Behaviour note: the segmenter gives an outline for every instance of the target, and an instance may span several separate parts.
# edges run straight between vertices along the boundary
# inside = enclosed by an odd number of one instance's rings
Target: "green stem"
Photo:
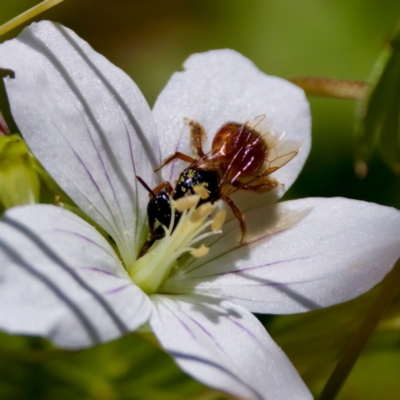
[[[342,355],[342,356],[329,378],[321,394],[320,400],[331,400],[335,398],[343,385],[357,360],[368,338],[374,330],[385,311],[399,290],[400,284],[400,259],[395,265],[392,271],[388,274],[384,280],[380,291],[375,301],[372,305],[364,320],[356,331],[355,331]]]
[[[50,8],[60,3],[65,0],[45,0],[38,4],[2,25],[0,27],[0,36],[4,34],[18,26],[22,24],[28,20],[40,14]]]
[[[303,89],[308,95],[312,95],[344,99],[359,100],[365,97],[366,94],[369,87],[368,83],[358,81],[342,80],[326,78],[310,77],[302,77],[300,78],[295,78],[289,79],[290,81]]]

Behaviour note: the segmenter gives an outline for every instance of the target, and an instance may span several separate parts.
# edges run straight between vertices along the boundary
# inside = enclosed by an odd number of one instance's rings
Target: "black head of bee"
[[[182,172],[179,177],[174,191],[173,198],[175,200],[187,196],[194,195],[195,193],[193,189],[195,186],[202,185],[208,192],[210,196],[206,199],[201,199],[198,205],[200,205],[206,202],[214,202],[219,199],[219,176],[217,170],[204,170],[193,167],[189,167]]]

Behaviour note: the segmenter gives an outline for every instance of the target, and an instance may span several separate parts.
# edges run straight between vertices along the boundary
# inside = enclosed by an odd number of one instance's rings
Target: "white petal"
[[[59,346],[69,348],[82,348],[113,339],[134,330],[146,322],[151,311],[151,303],[148,297],[132,283],[113,250],[104,238],[91,226],[75,215],[63,209],[47,205],[35,205],[9,209],[0,223],[0,329],[15,334],[23,334],[47,337]]]
[[[311,198],[280,203],[255,210],[246,215],[250,230],[262,232],[254,235],[247,244],[238,245],[237,230],[232,228],[238,221],[231,221],[224,229],[226,233],[211,246],[212,250],[203,258],[195,260],[179,273],[168,280],[163,289],[168,292],[187,293],[195,292],[220,296],[241,305],[254,312],[279,314],[300,312],[340,303],[356,297],[370,289],[383,279],[400,256],[400,212],[395,209],[365,202],[339,198],[325,199]]]
[[[251,399],[311,399],[311,395],[294,368],[283,352],[274,342],[259,321],[242,307],[226,302],[198,296],[169,296],[153,295],[154,309],[150,322],[152,328],[162,346],[170,353],[181,368],[196,379],[210,386],[242,398]]]
[[[251,202],[253,208],[282,195],[291,185],[300,171],[309,153],[311,141],[310,129],[311,121],[309,106],[302,90],[290,83],[277,77],[267,76],[256,68],[251,61],[234,51],[225,49],[192,55],[184,64],[185,71],[174,74],[157,100],[153,112],[159,130],[162,155],[165,157],[177,151],[192,155],[188,126],[184,118],[197,120],[204,126],[208,134],[205,152],[210,150],[211,142],[216,132],[224,123],[231,122],[245,123],[261,115],[266,115],[256,128],[264,132],[271,132],[279,136],[285,134],[284,140],[297,142],[301,147],[300,153],[286,165],[272,175],[285,186],[279,188],[269,197],[247,193],[241,208],[248,209]],[[187,164],[181,162],[177,162],[163,168],[163,177],[172,182]]]
[[[0,45],[0,67],[15,71],[15,78],[5,78],[5,83],[14,119],[33,152],[44,166],[81,209],[107,231],[117,243],[124,259],[128,263],[135,259],[137,252],[135,237],[139,233],[146,215],[145,211],[148,199],[144,190],[137,182],[135,174],[139,175],[152,186],[153,168],[159,163],[158,146],[154,122],[148,105],[137,87],[126,74],[97,53],[74,33],[60,25],[45,21],[26,28],[18,38]]]

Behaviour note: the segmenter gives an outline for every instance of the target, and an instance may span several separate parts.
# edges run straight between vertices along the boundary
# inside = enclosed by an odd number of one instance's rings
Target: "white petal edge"
[[[208,244],[212,249],[206,257],[189,262],[176,276],[171,276],[162,289],[169,293],[198,293],[222,297],[245,307],[252,312],[284,314],[301,312],[337,304],[354,298],[369,290],[383,279],[400,257],[400,212],[395,209],[370,203],[340,198],[311,198],[280,203],[254,210],[246,215],[250,232],[254,233],[244,245],[239,245],[236,227],[237,221],[232,221],[224,227],[224,235]]]
[[[59,347],[76,349],[90,346],[111,340],[136,329],[148,320],[151,310],[151,300],[137,287],[132,283],[113,250],[106,240],[91,226],[75,215],[63,209],[48,205],[34,205],[14,208],[7,211],[0,223],[0,311],[0,328],[8,333],[38,336],[49,338]]]
[[[185,71],[175,73],[157,99],[153,111],[154,116],[160,135],[160,142],[163,158],[178,151],[191,155],[193,151],[191,146],[188,125],[184,118],[197,120],[204,126],[208,135],[204,149],[209,152],[214,135],[221,126],[229,121],[244,123],[262,115],[266,116],[256,127],[262,132],[271,132],[279,136],[285,133],[284,140],[296,142],[301,146],[301,151],[296,157],[271,176],[283,184],[271,193],[264,195],[247,194],[244,198],[238,194],[234,195],[237,205],[244,211],[274,201],[288,189],[297,177],[309,153],[311,144],[311,117],[308,103],[302,90],[289,82],[277,77],[269,76],[258,70],[250,60],[233,50],[225,49],[196,54],[189,57],[184,64]],[[186,167],[187,163],[177,161],[162,169],[164,179],[174,182],[180,172]]]
[[[107,231],[117,243],[127,265],[135,259],[138,251],[136,238],[143,226],[148,199],[145,191],[137,182],[135,174],[140,175],[150,186],[154,185],[154,175],[152,171],[159,163],[159,148],[155,125],[149,108],[140,91],[131,79],[122,71],[96,52],[73,32],[61,25],[45,21],[26,27],[17,38],[0,45],[0,67],[13,70],[16,77],[5,77],[5,84],[13,116],[24,138],[35,155],[46,169],[82,210]]]
[[[295,369],[281,349],[276,345],[259,321],[245,309],[227,302],[199,296],[171,296],[153,295],[152,299],[154,304],[154,309],[150,322],[151,326],[161,345],[172,355],[179,366],[188,374],[205,384],[243,399],[269,399],[273,400],[302,399],[312,399],[311,395]]]

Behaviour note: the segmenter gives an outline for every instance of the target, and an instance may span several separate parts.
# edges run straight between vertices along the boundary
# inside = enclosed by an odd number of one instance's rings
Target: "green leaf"
[[[360,102],[356,118],[356,172],[361,176],[366,174],[365,165],[377,147],[383,159],[395,173],[400,174],[400,24],[399,27],[389,44],[387,48],[383,50],[374,67],[370,80],[372,84],[370,92],[366,98]]]

